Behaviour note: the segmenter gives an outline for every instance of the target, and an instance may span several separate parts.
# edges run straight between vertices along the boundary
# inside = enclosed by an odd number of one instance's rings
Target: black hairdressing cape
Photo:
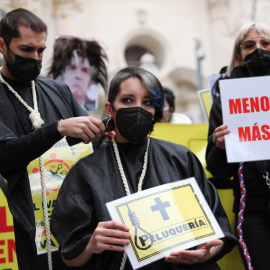
[[[58,196],[53,212],[51,222],[51,230],[61,247],[61,251],[66,259],[72,259],[78,256],[85,248],[98,222],[111,220],[105,204],[111,201],[125,196],[125,192],[118,168],[112,144],[108,142],[92,154],[78,161],[68,174],[65,179]],[[215,261],[219,259],[233,248],[237,241],[231,231],[228,220],[215,189],[205,176],[204,170],[196,156],[190,151],[186,147],[168,142],[151,138],[147,170],[143,184],[144,189],[187,178],[194,176],[198,183],[202,191],[225,235],[225,244],[222,250],[215,258],[203,264],[185,265],[182,264],[177,266],[169,263],[165,263],[164,258],[140,269],[151,269],[155,270],[168,269],[206,269],[211,270],[219,268]],[[138,180],[141,174],[143,158],[146,147],[146,141],[140,144],[118,143],[120,155],[131,193],[136,192]],[[106,251],[100,254],[95,254],[87,264],[79,269],[104,270],[112,270],[119,269],[123,253]],[[132,269],[128,261],[125,269]]]
[[[6,194],[10,210],[13,215],[16,247],[18,264],[20,270],[27,270],[48,269],[46,254],[38,256],[37,262],[35,239],[35,221],[29,180],[26,168],[31,161],[37,158],[53,146],[58,141],[63,138],[57,130],[57,124],[58,120],[81,115],[87,115],[85,111],[80,107],[67,86],[53,80],[46,78],[38,77],[35,81],[39,111],[45,123],[40,129],[34,132],[29,118],[29,112],[6,87],[0,83],[0,172],[8,182],[8,185]],[[23,85],[17,82],[9,80],[5,78],[10,84],[33,109],[33,98],[30,84]],[[59,256],[59,252],[53,252],[53,260],[58,260],[59,263],[64,266]],[[56,269],[65,269],[59,267]]]

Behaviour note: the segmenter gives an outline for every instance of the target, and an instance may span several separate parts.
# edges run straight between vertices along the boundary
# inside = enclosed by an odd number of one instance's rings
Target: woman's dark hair
[[[166,87],[163,87],[165,100],[166,100],[170,108],[171,111],[172,109],[172,113],[174,111],[175,107],[175,97],[173,91]]]
[[[0,37],[2,37],[5,42],[7,46],[9,46],[12,39],[12,38],[16,38],[20,37],[20,33],[19,28],[20,26],[24,26],[31,29],[33,31],[39,33],[45,32],[47,36],[47,27],[45,23],[37,16],[33,13],[25,9],[20,8],[9,12],[1,19],[0,24]]]
[[[83,39],[77,37],[65,36],[59,36],[55,38],[54,48],[54,52],[51,66],[47,75],[55,79],[59,76],[63,75],[67,66],[69,65],[73,56],[75,51],[78,56],[81,56],[84,60],[85,58],[89,60],[91,71],[91,80],[101,84],[104,89],[105,93],[107,92],[107,69],[104,61],[108,59],[102,47],[96,41]]]
[[[108,96],[108,100],[113,107],[113,105],[116,97],[120,90],[120,86],[122,82],[129,78],[138,78],[143,84],[149,92],[152,99],[153,104],[155,108],[155,112],[154,121],[159,121],[163,118],[164,96],[163,89],[159,81],[153,74],[146,70],[141,68],[135,67],[128,67],[119,71],[113,78],[110,83],[109,91]]]

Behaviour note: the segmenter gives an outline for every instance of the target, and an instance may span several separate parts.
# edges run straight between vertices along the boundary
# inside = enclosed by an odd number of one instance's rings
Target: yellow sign
[[[126,248],[127,253],[134,269],[138,268],[164,257],[169,254],[174,250],[181,250],[196,246],[211,240],[223,237],[224,236],[216,220],[202,194],[194,177],[188,179],[166,184],[142,191],[119,199],[112,202],[107,203],[108,210],[113,220],[117,220],[129,227],[131,236],[130,243]]]
[[[212,105],[211,94],[209,90],[210,89],[204,89],[206,90],[202,90],[198,91],[199,99],[201,106],[202,109],[206,120],[208,121],[209,117],[210,117],[210,113]]]
[[[43,154],[44,166],[44,175],[46,184],[47,206],[49,214],[49,220],[60,188],[67,173],[80,158],[91,153],[91,149],[90,145],[82,143],[69,147],[65,139],[58,142],[49,150]],[[0,270],[18,270],[17,262],[13,223],[12,216],[9,210],[6,198],[1,189],[0,190]],[[36,243],[38,254],[46,253],[46,240],[44,222],[42,198],[40,179],[41,170],[40,169],[39,159],[35,159],[29,164],[27,168],[29,176],[32,194],[36,225]],[[59,245],[51,234],[51,240],[52,250],[57,249]]]
[[[47,208],[48,210],[49,222],[53,208],[61,186],[65,177],[74,164],[82,157],[92,153],[89,145],[81,143],[70,147],[69,146],[64,137],[62,140],[56,143],[53,147],[43,154],[44,168],[44,177],[46,185]],[[32,161],[27,168],[30,182],[36,223],[36,244],[38,255],[47,252],[46,234],[45,227],[41,183],[41,172],[39,159]],[[56,250],[59,246],[52,234],[51,237],[51,249]]]
[[[1,189],[0,190],[0,244],[0,270],[7,270],[18,269],[17,264],[16,250],[14,234],[14,228],[13,223],[12,216],[7,206],[6,200],[4,195]]]

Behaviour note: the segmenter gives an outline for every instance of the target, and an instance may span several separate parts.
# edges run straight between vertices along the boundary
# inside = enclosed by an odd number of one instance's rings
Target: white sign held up
[[[255,77],[236,79],[224,80],[220,81],[221,100],[223,116],[223,123],[227,124],[231,132],[225,136],[225,140],[227,157],[227,162],[240,162],[270,159],[270,80],[270,76],[265,76],[261,77]]]

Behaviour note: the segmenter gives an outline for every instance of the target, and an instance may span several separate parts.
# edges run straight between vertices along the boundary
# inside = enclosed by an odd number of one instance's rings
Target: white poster
[[[228,125],[230,132],[225,138],[227,158],[227,162],[240,162],[260,160],[270,159],[270,80],[270,76],[262,76],[264,77],[259,77],[224,80],[220,81],[221,98],[223,117],[223,123]]]

